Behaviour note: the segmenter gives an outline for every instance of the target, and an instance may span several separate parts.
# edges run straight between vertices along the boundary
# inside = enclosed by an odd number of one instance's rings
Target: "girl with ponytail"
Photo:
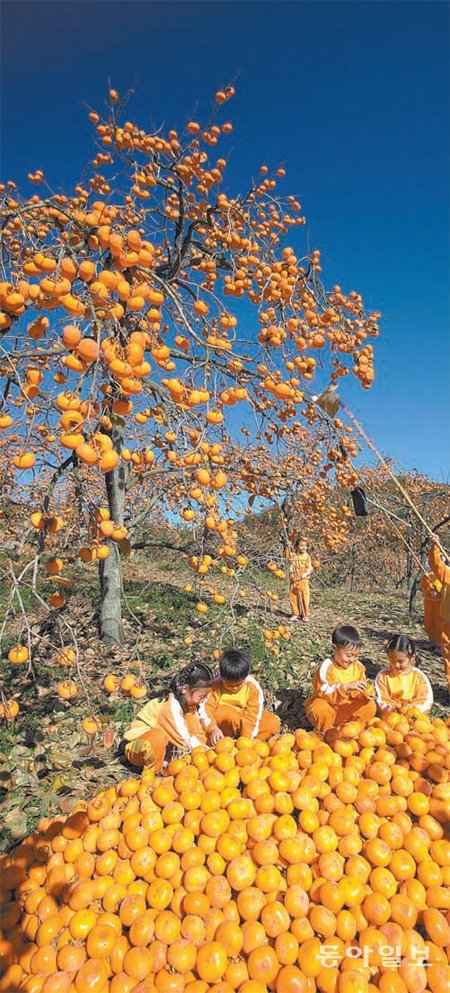
[[[201,662],[191,662],[172,678],[166,698],[151,700],[137,715],[131,726],[125,735],[125,753],[128,759],[133,765],[154,768],[156,774],[160,772],[169,752],[174,750],[189,751],[198,746],[207,744],[207,731],[205,722],[201,719],[198,710],[199,706],[209,693],[214,678],[209,667]]]
[[[406,634],[392,634],[385,646],[388,661],[388,665],[378,673],[375,682],[375,695],[378,708],[382,715],[394,712],[400,712],[405,708],[414,707],[424,713],[428,713],[433,705],[433,692],[428,678],[417,666],[418,661],[414,641]]]

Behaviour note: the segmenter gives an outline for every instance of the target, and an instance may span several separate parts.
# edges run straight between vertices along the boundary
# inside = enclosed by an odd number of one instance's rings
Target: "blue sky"
[[[376,344],[376,384],[369,393],[347,379],[342,394],[381,449],[405,467],[416,468],[441,480],[449,478],[450,356],[448,277],[449,265],[449,94],[448,6],[445,2],[396,0],[281,2],[127,2],[106,0],[69,2],[7,0],[3,5],[3,39],[2,174],[26,188],[25,177],[30,168],[42,168],[52,186],[66,188],[76,181],[94,149],[86,107],[102,108],[109,82],[122,93],[135,88],[128,115],[146,127],[152,124],[182,127],[188,117],[206,115],[216,89],[237,77],[237,94],[228,109],[234,126],[226,188],[241,191],[263,162],[286,165],[286,191],[298,194],[307,217],[310,245],[321,249],[325,283],[361,291],[368,307],[382,310],[382,335]]]

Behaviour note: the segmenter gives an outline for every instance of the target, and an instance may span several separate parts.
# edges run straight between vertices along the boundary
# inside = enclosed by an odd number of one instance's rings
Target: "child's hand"
[[[209,732],[210,741],[214,747],[220,739],[221,740],[224,736],[222,732],[219,727],[215,726]]]
[[[367,689],[367,685],[366,681],[362,680],[357,680],[347,684],[347,688],[359,692],[365,692]]]

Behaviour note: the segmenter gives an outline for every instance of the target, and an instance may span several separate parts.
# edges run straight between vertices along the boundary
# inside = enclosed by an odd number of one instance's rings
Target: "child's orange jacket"
[[[248,676],[238,692],[232,693],[225,687],[223,681],[220,677],[214,681],[212,688],[205,701],[200,705],[199,714],[206,725],[216,723],[216,713],[219,707],[224,706],[237,712],[241,717],[241,735],[254,739],[258,733],[264,706],[264,696],[261,686],[252,676]]]
[[[427,636],[431,642],[438,642],[441,633],[442,621],[440,614],[441,602],[442,583],[435,577],[433,573],[428,573],[423,576],[421,580],[421,588],[423,596],[423,603],[424,617],[423,622]]]
[[[312,564],[310,556],[306,553],[300,554],[291,554],[289,562],[289,574],[292,582],[298,582],[311,576],[312,572]]]
[[[358,661],[353,662],[346,668],[339,667],[331,658],[327,658],[322,663],[313,677],[313,694],[305,703],[305,707],[314,699],[319,697],[324,699],[334,706],[344,703],[354,696],[361,696],[361,692],[352,691],[347,689],[347,683],[364,680],[367,684],[368,692],[372,695],[371,687],[367,680],[364,665]]]
[[[446,565],[442,559],[441,554],[437,546],[433,545],[430,550],[429,555],[429,563],[434,575],[442,584],[440,611],[441,620],[447,627],[450,623],[450,567]]]
[[[132,742],[140,738],[149,731],[159,727],[166,735],[169,742],[179,748],[187,748],[192,749],[206,743],[206,731],[198,711],[185,713],[180,704],[172,693],[166,700],[156,699],[149,701],[137,715],[124,736],[126,742]]]
[[[407,672],[396,675],[392,674],[390,668],[386,667],[377,674],[375,682],[375,693],[377,705],[381,708],[402,703],[412,705],[423,712],[428,712],[433,704],[433,694],[430,682],[426,675],[414,666]]]
[[[442,583],[431,573],[427,573],[422,578],[420,584],[424,598],[430,598],[434,600],[440,599],[442,588]]]

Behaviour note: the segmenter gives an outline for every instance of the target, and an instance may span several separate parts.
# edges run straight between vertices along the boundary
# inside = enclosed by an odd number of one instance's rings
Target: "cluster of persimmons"
[[[224,738],[213,751],[201,748],[172,759],[163,777],[154,778],[151,770],[108,789],[66,817],[42,821],[37,831],[3,859],[2,937],[0,951],[5,970],[0,987],[2,993],[279,993],[444,993],[449,986],[450,912],[450,844],[445,835],[450,813],[450,749],[448,725],[412,710],[362,725],[354,721],[324,736],[299,730],[268,741]]]

